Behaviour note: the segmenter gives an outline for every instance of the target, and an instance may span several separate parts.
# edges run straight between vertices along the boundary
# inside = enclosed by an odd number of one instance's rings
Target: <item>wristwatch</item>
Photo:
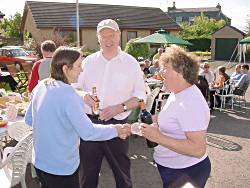
[[[122,104],[124,113],[125,112],[128,110],[127,106],[123,103]]]

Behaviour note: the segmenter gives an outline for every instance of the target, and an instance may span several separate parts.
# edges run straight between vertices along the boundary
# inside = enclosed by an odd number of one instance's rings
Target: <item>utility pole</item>
[[[80,48],[80,39],[79,24],[79,5],[78,0],[76,0],[76,20],[77,24],[76,22],[77,37],[77,47]]]

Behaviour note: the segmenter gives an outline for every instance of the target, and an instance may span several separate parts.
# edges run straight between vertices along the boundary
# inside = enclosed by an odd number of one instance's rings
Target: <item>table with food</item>
[[[10,135],[9,133],[9,129],[13,127],[11,126],[15,124],[14,123],[20,122],[24,123],[24,116],[29,103],[28,101],[29,101],[28,93],[23,93],[22,95],[18,93],[12,92],[5,92],[1,91],[0,104],[0,142],[2,142],[2,139],[7,136],[9,136],[12,138],[16,136],[14,135]]]

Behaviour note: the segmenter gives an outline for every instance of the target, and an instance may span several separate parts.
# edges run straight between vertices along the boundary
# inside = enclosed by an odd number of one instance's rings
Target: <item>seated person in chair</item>
[[[230,75],[230,80],[232,81],[236,81],[236,82],[240,80],[243,74],[242,74],[241,70],[241,66],[239,63],[237,66],[236,64],[235,71],[236,72],[232,73],[231,77]]]
[[[209,69],[210,67],[208,62],[205,62],[202,67],[202,70],[199,72],[199,76],[204,76],[209,84],[213,82],[214,82],[215,78],[214,73],[210,70]]]
[[[249,83],[250,82],[249,71],[249,65],[245,64],[241,66],[241,71],[242,75],[240,79],[239,78],[238,82],[236,82],[234,86],[235,88],[236,89],[232,92],[237,95],[243,92],[242,88],[245,83]]]
[[[212,83],[212,85],[211,85],[213,90],[210,90],[210,109],[213,109],[214,105],[214,95],[216,92],[216,90],[221,90],[223,89],[224,85],[230,78],[226,73],[226,68],[227,67],[222,66],[218,67],[219,75],[219,79]],[[220,106],[221,102],[220,97],[216,96],[216,101],[215,101],[217,105],[215,106]],[[223,91],[219,91],[221,92]]]

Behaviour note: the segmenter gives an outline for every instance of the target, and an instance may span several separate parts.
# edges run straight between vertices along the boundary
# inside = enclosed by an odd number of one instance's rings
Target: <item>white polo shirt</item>
[[[106,107],[123,103],[132,97],[136,97],[140,99],[146,99],[145,86],[144,81],[142,76],[140,67],[138,61],[130,55],[122,51],[118,47],[118,55],[110,60],[105,59],[101,51],[99,51],[85,58],[82,65],[84,71],[80,74],[77,85],[86,92],[91,92],[94,85],[97,89],[97,95],[100,100],[100,109],[106,108]],[[125,119],[129,115],[130,111],[129,111],[119,114],[114,117],[115,119],[120,120]],[[91,114],[91,108],[85,104],[86,114]]]

